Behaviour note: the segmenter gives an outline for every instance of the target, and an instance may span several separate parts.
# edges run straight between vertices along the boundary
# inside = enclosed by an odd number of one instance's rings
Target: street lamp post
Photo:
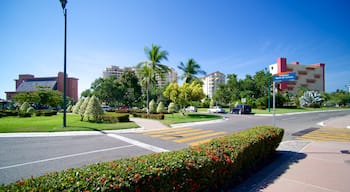
[[[66,94],[66,80],[67,76],[66,69],[66,56],[67,32],[67,10],[66,8],[67,0],[60,0],[62,7],[64,15],[64,88],[63,93],[64,91],[63,98],[63,128],[67,127],[66,126],[66,105],[67,101]]]
[[[270,112],[270,74],[269,69],[268,71],[266,67],[265,70],[266,70],[268,77],[268,112]]]

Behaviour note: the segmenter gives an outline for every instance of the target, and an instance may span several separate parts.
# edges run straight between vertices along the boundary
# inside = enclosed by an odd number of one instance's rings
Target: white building
[[[103,72],[103,78],[107,78],[111,76],[115,76],[117,79],[126,71],[135,71],[138,76],[136,67],[122,67],[111,65],[111,66],[106,68]],[[162,87],[163,86],[167,85],[169,83],[173,82],[177,82],[177,73],[175,69],[174,68],[170,68],[170,71],[164,75],[164,79],[162,80],[158,75],[156,78],[158,82],[158,86]]]
[[[106,68],[103,72],[103,78],[107,78],[111,76],[115,76],[117,79],[126,71],[136,71],[136,68],[134,67],[122,67],[111,65],[111,66]]]
[[[208,96],[208,98],[212,98],[217,88],[220,83],[225,83],[225,78],[226,78],[224,74],[218,71],[211,73],[204,77],[200,78],[203,82],[203,90],[204,94]]]

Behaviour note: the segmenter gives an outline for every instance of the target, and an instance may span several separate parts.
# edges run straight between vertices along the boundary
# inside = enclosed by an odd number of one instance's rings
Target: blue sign
[[[274,75],[273,78],[273,82],[277,82],[277,83],[281,82],[290,81],[295,81],[296,79],[296,72],[292,72],[290,73],[278,75]]]

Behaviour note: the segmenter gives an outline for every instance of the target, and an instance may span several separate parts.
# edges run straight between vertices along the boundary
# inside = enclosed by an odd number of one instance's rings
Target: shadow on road
[[[278,151],[273,161],[265,167],[264,167],[258,172],[250,177],[242,183],[236,187],[233,188],[227,191],[234,192],[242,192],[240,191],[249,192],[253,192],[260,191],[265,188],[271,184],[289,169],[290,166],[296,163],[305,158],[306,158],[306,154],[302,153],[295,152],[289,151]]]

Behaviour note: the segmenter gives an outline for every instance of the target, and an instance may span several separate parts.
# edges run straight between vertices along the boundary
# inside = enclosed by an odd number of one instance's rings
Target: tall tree
[[[166,51],[162,51],[160,46],[152,44],[151,48],[145,47],[145,49],[144,50],[148,60],[140,62],[137,66],[139,75],[141,79],[141,82],[146,86],[147,92],[146,90],[147,98],[147,110],[149,110],[149,91],[151,84],[155,85],[154,84],[156,81],[157,76],[163,79],[165,73],[170,71],[169,67],[161,63],[164,60],[168,60],[167,55],[168,57],[168,52]]]
[[[185,65],[182,61],[178,67],[179,69],[183,71],[183,75],[180,77],[183,81],[184,79],[186,83],[190,83],[199,78],[195,75],[199,74],[206,75],[206,72],[202,70],[199,64],[192,58],[190,58]]]
[[[141,87],[138,79],[134,71],[125,71],[118,80],[120,85],[120,91],[125,94],[123,94],[120,101],[121,102],[125,105],[129,106],[130,107],[134,104],[139,102],[142,93],[141,91]]]

